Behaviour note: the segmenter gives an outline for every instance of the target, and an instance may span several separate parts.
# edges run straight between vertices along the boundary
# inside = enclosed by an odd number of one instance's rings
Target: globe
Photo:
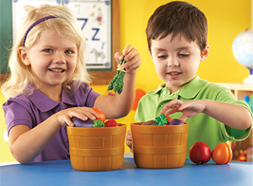
[[[249,69],[250,73],[248,77],[242,81],[246,84],[253,84],[253,43],[253,30],[249,30],[247,29],[243,32],[239,33],[236,37],[233,42],[232,48],[233,54],[236,60],[242,65]]]

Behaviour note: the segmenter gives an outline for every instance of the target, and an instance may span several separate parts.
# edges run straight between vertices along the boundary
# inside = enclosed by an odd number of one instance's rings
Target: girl
[[[135,94],[135,87],[136,69],[141,65],[141,57],[137,50],[128,45],[123,50],[123,56],[119,53],[115,53],[115,59],[118,61],[124,58],[127,62],[124,66],[126,73],[124,79],[124,87],[121,95],[110,96],[100,95],[93,90],[88,84],[90,81],[90,77],[85,67],[85,39],[78,25],[75,17],[71,10],[65,6],[60,5],[56,6],[47,5],[43,5],[38,8],[30,7],[26,7],[28,14],[24,19],[15,45],[13,48],[9,61],[9,65],[11,72],[9,79],[2,85],[1,89],[4,95],[9,99],[4,103],[3,107],[7,129],[9,133],[9,147],[11,152],[15,159],[21,163],[44,161],[48,160],[69,159],[68,143],[65,125],[74,126],[71,120],[74,117],[84,120],[94,120],[99,116],[90,107],[100,108],[107,118],[118,118],[127,115],[133,105]]]

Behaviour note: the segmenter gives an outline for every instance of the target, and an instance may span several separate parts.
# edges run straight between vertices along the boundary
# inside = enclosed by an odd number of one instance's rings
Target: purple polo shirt
[[[28,95],[20,94],[13,98],[9,98],[3,105],[3,107],[8,133],[13,126],[22,124],[27,126],[31,129],[35,127],[52,115],[62,110],[73,107],[80,107],[84,106],[89,107],[93,107],[96,99],[100,94],[96,92],[86,83],[82,83],[80,87],[76,88],[77,82],[73,81],[71,84],[72,90],[76,90],[72,93],[68,93],[64,88],[62,91],[62,102],[57,102],[49,98],[39,90],[32,85],[27,86],[24,92],[30,87],[34,88],[32,94]],[[53,160],[69,159],[69,148],[66,127],[62,127],[41,153],[30,162],[35,162]]]

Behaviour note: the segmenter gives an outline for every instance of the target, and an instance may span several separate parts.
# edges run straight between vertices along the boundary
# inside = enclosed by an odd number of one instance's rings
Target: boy
[[[169,115],[173,118],[178,118],[185,122],[189,123],[189,129],[187,145],[187,159],[189,156],[189,149],[196,141],[203,141],[209,146],[211,150],[219,143],[229,141],[237,141],[245,139],[249,135],[252,123],[252,115],[248,106],[245,102],[236,100],[228,88],[200,79],[196,74],[200,62],[204,61],[207,57],[209,53],[209,46],[206,42],[207,38],[207,21],[205,15],[196,7],[188,3],[180,1],[174,1],[159,7],[149,19],[146,31],[149,52],[154,64],[157,75],[165,82],[158,86],[157,90],[150,92],[141,99],[138,106],[135,117],[136,122],[143,122],[154,119],[161,114]],[[130,131],[127,132],[126,143],[132,149],[132,141]]]

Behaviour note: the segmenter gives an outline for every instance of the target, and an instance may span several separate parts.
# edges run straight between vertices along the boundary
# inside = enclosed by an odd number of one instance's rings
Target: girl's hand
[[[204,101],[200,100],[189,101],[173,100],[172,100],[162,109],[161,114],[169,115],[174,113],[177,112],[182,112],[183,115],[179,118],[182,121],[184,121],[189,118],[195,115],[204,111],[205,110],[205,106]]]
[[[99,117],[97,113],[92,109],[88,107],[74,107],[72,108],[66,109],[59,112],[54,115],[58,118],[57,119],[58,123],[62,126],[64,126],[68,125],[72,127],[74,126],[74,123],[70,120],[75,117],[76,117],[80,119],[85,121],[89,119],[92,120],[94,120]]]
[[[126,46],[123,50],[122,54],[118,52],[116,53],[115,54],[115,58],[117,62],[118,62],[124,58],[124,60],[127,62],[124,64],[124,68],[125,68],[127,73],[131,73],[135,71],[139,66],[140,68],[141,62],[141,57],[139,52],[134,48],[130,45],[126,45]]]
[[[132,152],[132,137],[130,129],[129,129],[126,134],[126,144],[130,149]]]

